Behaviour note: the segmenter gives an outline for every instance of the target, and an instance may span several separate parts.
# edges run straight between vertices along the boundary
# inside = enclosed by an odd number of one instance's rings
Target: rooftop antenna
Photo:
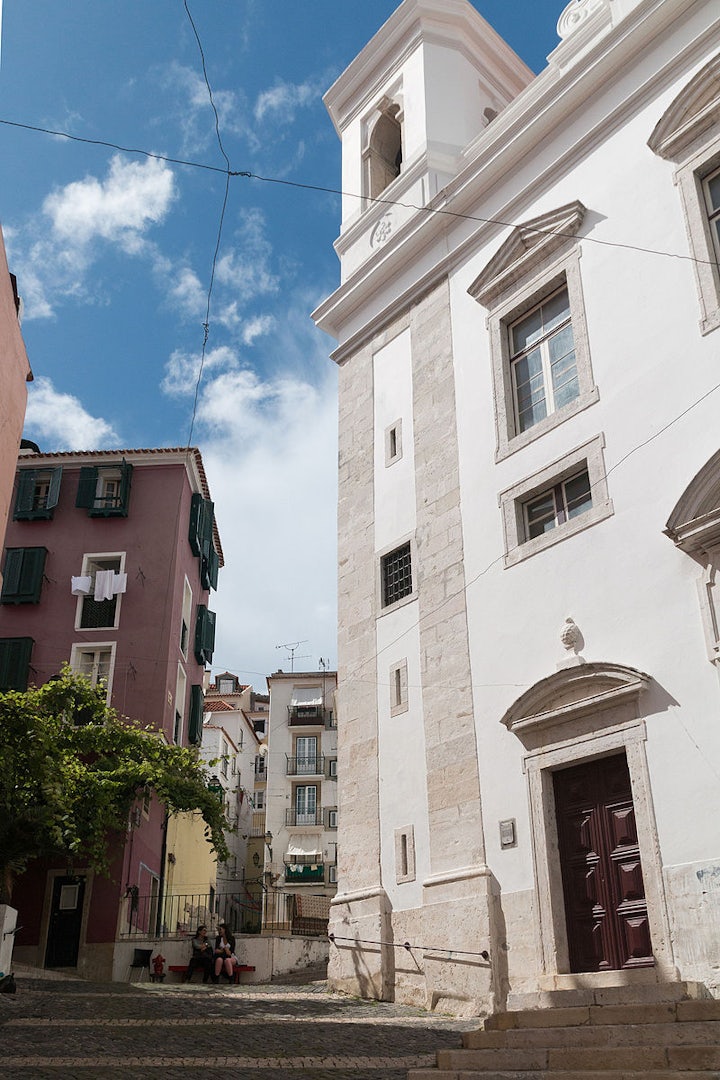
[[[285,649],[289,652],[291,664],[291,673],[294,673],[294,661],[297,650],[302,644],[306,644],[309,639],[303,639],[305,640],[295,642],[276,645],[276,649]],[[305,654],[297,657],[299,659],[308,658],[309,654]]]

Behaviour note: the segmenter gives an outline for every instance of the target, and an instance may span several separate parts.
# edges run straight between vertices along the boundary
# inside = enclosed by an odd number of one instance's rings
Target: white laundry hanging
[[[116,572],[113,574],[112,591],[113,595],[115,595],[126,592],[127,582],[127,572]]]
[[[91,575],[71,576],[71,594],[75,596],[82,596],[87,595],[90,591],[92,583]]]
[[[95,575],[95,580],[94,601],[112,600],[113,596],[113,585],[114,571],[110,570],[98,570]]]

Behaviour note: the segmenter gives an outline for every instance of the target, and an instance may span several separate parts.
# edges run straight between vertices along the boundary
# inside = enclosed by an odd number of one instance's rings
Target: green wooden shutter
[[[34,469],[21,469],[18,474],[18,485],[13,518],[17,520],[27,519],[32,515],[37,471]]]
[[[62,474],[62,467],[57,465],[52,471],[46,507],[48,511],[52,510],[58,505]]]
[[[206,498],[203,502],[202,528],[201,547],[202,553],[207,559],[213,546],[214,503]]]
[[[213,589],[217,590],[219,565],[219,557],[213,545],[210,549],[210,554],[208,562],[208,570],[209,586]]]
[[[200,523],[202,512],[202,505],[204,501],[202,495],[197,492],[192,495],[188,538],[192,551],[195,556],[200,556],[201,552],[201,530]]]
[[[34,642],[33,638],[12,638],[8,639],[0,639],[0,692],[11,690],[23,691],[27,690],[29,667],[32,649]]]
[[[130,492],[133,468],[133,464],[126,462],[123,458],[122,465],[120,492],[120,506],[114,511],[117,516],[127,517],[128,515]]]
[[[191,685],[191,695],[189,728],[188,735],[189,741],[192,745],[199,746],[202,741],[203,713],[204,707],[204,695],[202,685]]]
[[[199,604],[197,610],[194,653],[198,664],[211,664],[214,649],[216,614],[208,610],[206,606]]]
[[[23,548],[7,549],[2,592],[0,602],[5,603],[39,603],[47,550],[43,547],[36,548]]]
[[[94,466],[81,467],[76,502],[76,507],[88,509],[89,510],[93,508],[95,503],[98,477],[98,468]]]

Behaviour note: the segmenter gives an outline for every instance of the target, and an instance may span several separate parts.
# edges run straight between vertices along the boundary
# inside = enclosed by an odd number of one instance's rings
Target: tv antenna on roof
[[[294,661],[297,650],[302,644],[306,644],[309,639],[295,642],[276,645],[276,649],[285,649],[289,652],[291,664],[291,673],[294,673]],[[309,654],[305,654],[297,657],[299,659],[308,658]]]

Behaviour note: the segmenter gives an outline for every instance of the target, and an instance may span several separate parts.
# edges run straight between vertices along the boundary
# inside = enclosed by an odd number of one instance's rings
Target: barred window
[[[412,578],[411,553],[411,546],[409,542],[382,557],[382,602],[384,607],[389,606],[412,593],[413,589]]]

